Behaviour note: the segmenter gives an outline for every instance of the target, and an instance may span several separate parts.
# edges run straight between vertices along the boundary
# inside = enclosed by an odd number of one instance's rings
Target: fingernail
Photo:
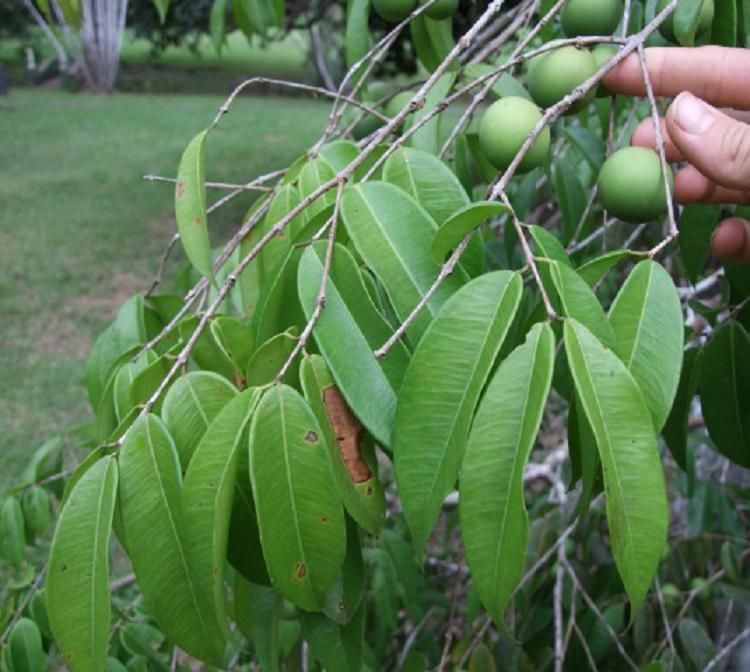
[[[699,135],[707,132],[713,126],[715,119],[713,108],[712,108],[701,100],[689,93],[686,92],[679,95],[673,104],[675,111],[675,121],[678,126],[687,133]]]

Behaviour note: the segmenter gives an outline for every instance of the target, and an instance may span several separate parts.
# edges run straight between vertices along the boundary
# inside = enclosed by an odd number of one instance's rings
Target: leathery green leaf
[[[200,440],[217,414],[237,393],[236,388],[222,376],[208,371],[192,371],[179,378],[171,387],[165,396],[162,411],[162,418],[174,441],[183,471],[187,469],[190,460]]]
[[[182,245],[189,260],[200,273],[209,278],[213,278],[211,247],[209,239],[206,209],[205,182],[205,140],[209,130],[204,130],[195,136],[184,151],[179,165],[175,190],[175,208],[177,227]]]
[[[399,342],[379,361],[372,353],[392,335],[393,330],[378,312],[367,293],[362,276],[351,254],[343,247],[336,245],[333,255],[331,273],[328,280],[326,304],[314,329],[313,334],[339,388],[354,413],[381,445],[390,448],[392,427],[396,404],[396,391],[400,386],[409,356],[405,346]],[[307,248],[301,258],[298,271],[298,289],[300,301],[308,320],[314,310],[322,277],[326,243],[322,242]]]
[[[368,182],[349,186],[344,192],[341,205],[342,217],[347,230],[359,253],[384,286],[399,318],[404,321],[412,310],[424,297],[439,274],[440,267],[432,257],[430,246],[436,230],[434,221],[418,203],[397,187],[384,182]],[[466,276],[460,268],[443,282],[433,294],[407,331],[409,335],[416,343],[444,303],[461,285]]]
[[[432,243],[432,250],[435,261],[442,264],[450,253],[464,237],[468,233],[490,218],[507,210],[506,206],[500,203],[487,201],[481,201],[462,208],[449,217],[439,228]]]
[[[40,631],[36,624],[28,618],[22,617],[15,624],[8,638],[7,645],[8,651],[3,653],[9,658],[8,672],[45,672],[48,668],[46,655],[42,646],[42,640]]]
[[[687,471],[687,450],[689,426],[689,416],[693,400],[698,388],[703,350],[699,348],[688,348],[683,354],[683,363],[679,382],[672,408],[662,431],[662,435],[668,448],[677,463],[683,470]]]
[[[365,609],[363,605],[348,625],[340,626],[319,613],[298,612],[304,638],[309,645],[312,658],[321,664],[327,672],[358,672],[363,669],[362,653],[364,632],[364,621]]]
[[[317,420],[302,396],[287,385],[275,385],[264,394],[253,417],[250,432],[250,474],[264,556],[273,585],[290,601],[301,608],[312,611],[321,610],[327,592],[337,575],[344,559],[346,536],[343,510],[335,489],[328,452]]]
[[[0,551],[2,556],[12,564],[17,565],[23,560],[26,543],[24,518],[21,503],[16,497],[10,496],[5,499],[0,508]]]
[[[367,54],[370,43],[370,34],[368,26],[370,11],[370,0],[352,0],[348,5],[344,43],[345,57],[347,68],[351,68],[354,64]],[[364,70],[364,66],[352,77],[352,83],[356,83]]]
[[[226,405],[210,425],[197,447],[186,474],[182,489],[182,507],[187,524],[184,529],[185,549],[191,563],[191,569],[196,581],[203,586],[210,586],[209,597],[211,609],[206,612],[206,618],[215,617],[217,626],[228,634],[226,608],[224,592],[224,571],[227,549],[227,540],[239,458],[248,423],[259,398],[259,392],[255,389],[249,389],[239,394]]]
[[[45,592],[50,625],[65,664],[73,672],[87,672],[104,669],[107,653],[110,627],[109,546],[117,489],[118,473],[116,461],[110,456],[95,463],[81,478],[73,489],[58,520],[50,552]]]
[[[453,214],[472,204],[465,189],[455,173],[442,161],[432,154],[413,148],[400,148],[387,159],[383,167],[383,179],[398,187],[414,198],[428,213],[438,227],[442,227]],[[479,235],[475,235],[462,256],[461,265],[470,276],[474,277],[484,272],[486,264],[484,245]]]
[[[668,510],[663,470],[659,457],[652,419],[637,383],[623,363],[614,353],[602,346],[598,339],[579,322],[566,319],[564,327],[565,347],[576,389],[595,438],[603,468],[606,505],[613,556],[631,603],[631,619],[637,613],[651,584],[666,543],[668,527]]]
[[[346,510],[362,528],[376,536],[383,527],[386,511],[386,504],[382,485],[365,460],[363,454],[364,431],[362,426],[353,414],[334,381],[321,355],[309,355],[304,358],[300,370],[300,375],[303,392],[321,427],[331,458],[334,476]]]
[[[222,630],[216,627],[215,619],[211,617],[211,586],[197,581],[191,570],[185,538],[186,526],[191,523],[184,518],[181,496],[182,479],[178,454],[167,428],[156,416],[148,415],[138,420],[128,432],[119,456],[120,472],[119,505],[130,559],[146,605],[162,632],[177,645],[193,657],[218,666],[222,664],[225,641]]]
[[[476,404],[520,302],[522,291],[522,279],[515,273],[499,271],[481,276],[469,283],[448,300],[420,343],[409,365],[399,394],[394,437],[395,474],[406,520],[416,549],[420,552],[438,519],[444,498],[455,486]]]
[[[257,349],[249,359],[245,376],[247,384],[251,386],[260,386],[272,383],[295,348],[298,334],[294,326],[287,331],[270,338]],[[286,381],[296,385],[297,377],[297,368],[295,362],[286,373]]]
[[[732,461],[746,467],[750,467],[750,389],[750,377],[746,374],[750,369],[750,338],[742,325],[736,322],[730,322],[717,329],[703,351],[699,383],[702,409],[707,429],[718,450]]]
[[[638,263],[628,277],[616,297],[610,309],[609,318],[615,337],[614,351],[623,361],[639,385],[651,414],[657,434],[661,431],[672,407],[679,381],[682,364],[684,335],[681,303],[674,284],[666,270],[655,262],[649,260]]]
[[[515,349],[501,364],[489,385],[478,410],[471,430],[461,473],[459,509],[462,535],[471,572],[482,602],[498,626],[503,627],[505,609],[523,573],[529,529],[528,516],[524,502],[523,475],[540,425],[545,404],[550,388],[555,356],[555,338],[549,324],[537,324],[530,331],[524,344]]]
[[[239,574],[235,574],[233,602],[234,620],[241,633],[253,643],[255,653],[262,671],[274,672],[279,669],[279,629],[283,600],[275,589],[254,584],[246,580]]]
[[[365,584],[365,573],[359,528],[352,518],[347,515],[346,520],[346,554],[338,576],[326,595],[323,611],[326,616],[340,625],[346,625],[351,621],[362,602]]]

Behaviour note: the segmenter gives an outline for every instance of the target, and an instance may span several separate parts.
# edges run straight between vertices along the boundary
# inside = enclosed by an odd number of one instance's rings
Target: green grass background
[[[49,436],[71,428],[91,418],[82,383],[84,361],[92,340],[113,316],[119,304],[128,296],[146,289],[157,268],[161,252],[175,230],[172,186],[143,180],[143,174],[174,175],[182,151],[193,135],[210,123],[223,97],[116,94],[108,96],[15,88],[8,97],[0,97],[0,492],[15,478],[33,450]],[[321,133],[326,118],[327,104],[309,99],[240,98],[208,141],[207,179],[238,182],[289,163]],[[218,243],[239,222],[250,201],[244,197],[218,213],[211,223],[213,239]],[[209,200],[221,194],[210,189]]]

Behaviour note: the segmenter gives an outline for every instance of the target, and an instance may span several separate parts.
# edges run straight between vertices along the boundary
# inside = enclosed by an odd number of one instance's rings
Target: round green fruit
[[[372,4],[373,8],[378,15],[387,22],[394,23],[401,21],[414,11],[417,5],[417,0],[373,0]]]
[[[503,171],[509,166],[532,130],[543,116],[535,105],[526,99],[518,97],[505,97],[495,102],[487,109],[480,123],[479,138],[482,152],[494,167]],[[517,173],[527,172],[544,163],[549,154],[550,144],[550,128],[544,128],[518,166]]]
[[[459,0],[438,0],[425,11],[425,15],[430,18],[436,20],[443,20],[452,17],[458,8]],[[420,4],[426,4],[427,0],[420,0]]]
[[[597,69],[593,56],[588,50],[569,46],[545,53],[533,59],[528,71],[528,89],[534,101],[542,108],[547,108],[557,103],[595,73]],[[569,112],[575,112],[585,107],[594,95],[594,89],[571,108]]]
[[[597,71],[620,50],[617,46],[610,44],[599,44],[594,47],[591,52],[595,62]],[[604,84],[600,83],[597,89],[596,96],[601,97],[607,96],[610,92]]]
[[[714,0],[703,0],[698,26],[696,32],[696,38],[704,34],[710,29],[713,22],[715,8],[714,5]],[[678,42],[674,32],[674,14],[679,10],[680,2],[684,2],[684,0],[680,0],[674,12],[659,26],[659,31],[664,38],[671,42]],[[662,12],[671,0],[660,0],[657,9],[657,13]]]
[[[655,150],[641,147],[628,147],[615,152],[605,161],[598,178],[599,199],[604,208],[613,216],[626,222],[639,223],[659,217],[667,212],[667,201],[660,158]],[[673,190],[674,180],[670,169],[669,174],[670,190]]]
[[[621,21],[624,11],[622,0],[567,0],[562,11],[561,20],[563,32],[569,37],[593,35],[609,35],[613,33]]]

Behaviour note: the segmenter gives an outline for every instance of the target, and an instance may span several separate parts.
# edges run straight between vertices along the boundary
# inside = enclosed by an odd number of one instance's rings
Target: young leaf
[[[460,515],[462,535],[474,581],[483,603],[496,623],[503,627],[505,608],[523,572],[528,536],[528,516],[524,501],[523,474],[540,425],[551,383],[555,352],[555,339],[549,324],[537,324],[530,331],[525,343],[514,350],[501,364],[490,383],[477,412],[470,434],[460,480]]]
[[[301,395],[286,385],[276,385],[263,396],[254,415],[250,431],[250,473],[264,556],[274,586],[295,605],[307,610],[321,610],[326,594],[341,567],[345,551],[345,531],[343,509],[334,488],[329,458],[317,420]]]
[[[465,236],[468,232],[478,227],[485,221],[507,210],[506,206],[497,202],[482,201],[463,207],[449,217],[439,228],[432,242],[432,249],[433,257],[437,263],[442,264],[451,252]]]
[[[657,449],[656,437],[651,417],[637,383],[619,358],[600,344],[598,339],[579,322],[569,319],[564,324],[565,349],[577,392],[595,438],[603,468],[607,515],[614,559],[632,605],[631,618],[636,614],[645,597],[665,547],[668,527],[668,512],[664,476]]]
[[[184,151],[179,165],[175,190],[175,207],[177,227],[182,245],[188,258],[196,269],[209,279],[213,278],[211,249],[208,232],[205,191],[205,139],[209,130],[204,130],[195,136]]]
[[[689,348],[684,353],[680,379],[672,408],[663,429],[662,435],[672,455],[677,463],[683,470],[687,470],[687,456],[688,422],[690,409],[699,384],[702,353],[702,348]]]
[[[177,451],[166,427],[156,416],[148,415],[139,419],[131,428],[121,449],[119,458],[120,470],[119,506],[127,544],[127,550],[147,607],[164,634],[190,655],[217,666],[222,664],[225,638],[211,617],[211,586],[197,581],[192,572],[186,546],[185,531],[190,522],[184,516],[181,499],[182,479]]]
[[[346,510],[364,530],[374,535],[378,535],[385,521],[386,505],[382,485],[365,460],[363,454],[364,432],[362,426],[352,413],[337,387],[322,357],[317,354],[304,357],[300,371],[302,388],[306,398],[321,427],[331,458],[334,476]]]
[[[109,543],[117,490],[118,472],[114,458],[107,457],[98,461],[86,471],[73,489],[60,515],[50,550],[45,592],[50,625],[65,665],[75,672],[87,672],[104,669],[107,654],[110,626]]]
[[[429,215],[411,198],[401,190],[386,182],[368,182],[350,186],[345,190],[341,205],[342,217],[347,230],[359,253],[384,286],[399,318],[404,320],[425,295],[439,274],[440,268],[430,254],[430,246],[435,233],[435,224]],[[458,289],[467,276],[459,269],[439,286],[408,330],[410,337],[417,342],[446,299]]]
[[[187,469],[190,460],[201,438],[219,412],[237,393],[236,388],[224,378],[217,374],[207,371],[191,371],[178,379],[171,387],[165,397],[162,410],[162,418],[175,444],[183,471]]]
[[[475,406],[518,307],[522,292],[521,276],[505,271],[499,271],[474,279],[448,300],[420,343],[411,361],[399,394],[394,439],[395,473],[405,517],[411,531],[415,548],[420,553],[438,519],[444,498],[455,486]]]
[[[747,374],[750,369],[750,338],[742,325],[736,322],[729,322],[717,329],[704,349],[700,374],[700,395],[703,414],[709,434],[721,453],[737,464],[750,468],[750,378]]]
[[[214,617],[218,628],[228,633],[224,589],[224,567],[226,558],[228,533],[240,452],[244,446],[243,439],[246,435],[246,429],[259,397],[258,390],[248,389],[234,397],[219,413],[211,424],[198,445],[189,465],[182,488],[182,508],[185,518],[189,522],[184,529],[184,541],[185,551],[190,560],[192,573],[197,583],[203,586],[210,586],[209,597],[211,608],[205,612],[206,618]]]
[[[663,427],[673,403],[679,381],[682,359],[684,337],[681,302],[669,274],[654,261],[643,261],[635,266],[617,295],[610,309],[609,320],[615,335],[615,352],[623,361],[640,387],[653,419],[657,436]]]
[[[394,332],[378,311],[370,299],[355,261],[346,249],[337,245],[334,251],[331,273],[327,286],[326,304],[315,327],[313,334],[340,390],[354,413],[381,445],[390,448],[392,427],[396,404],[396,391],[400,385],[409,357],[408,352],[400,341],[381,361],[375,358],[373,351],[384,343]],[[326,244],[322,241],[307,248],[300,259],[298,278],[299,298],[308,320],[314,310],[322,276]]]

